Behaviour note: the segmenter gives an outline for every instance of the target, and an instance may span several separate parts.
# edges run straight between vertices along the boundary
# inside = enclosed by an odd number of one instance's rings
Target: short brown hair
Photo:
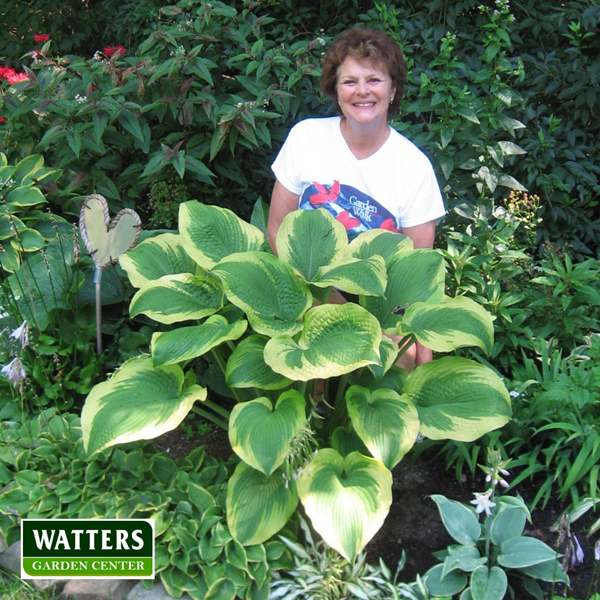
[[[366,59],[387,70],[396,89],[393,102],[389,105],[387,114],[388,120],[398,115],[400,102],[407,77],[407,69],[402,52],[398,43],[392,36],[381,30],[369,27],[358,26],[347,30],[338,37],[327,53],[324,60],[320,82],[322,92],[328,97],[336,101],[336,111],[341,115],[341,110],[337,103],[337,76],[338,68],[348,56],[358,60]]]

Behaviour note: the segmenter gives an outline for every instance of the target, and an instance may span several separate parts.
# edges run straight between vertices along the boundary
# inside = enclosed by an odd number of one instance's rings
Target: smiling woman
[[[413,143],[389,126],[388,121],[398,113],[407,71],[401,50],[397,42],[385,32],[367,27],[355,27],[343,33],[328,51],[323,64],[321,87],[324,94],[334,100],[338,116],[305,120],[294,126],[272,166],[276,179],[273,191],[267,233],[271,247],[277,254],[277,232],[286,214],[298,209],[309,210],[324,209],[345,226],[350,241],[364,231],[379,228],[405,235],[411,239],[415,248],[432,248],[435,234],[436,220],[445,214],[444,204],[433,169],[428,159]],[[431,352],[418,345],[403,367],[410,368],[431,360]],[[340,295],[331,301],[343,301]]]

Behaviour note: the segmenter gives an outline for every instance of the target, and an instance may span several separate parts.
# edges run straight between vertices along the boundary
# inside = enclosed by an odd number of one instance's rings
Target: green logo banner
[[[21,577],[25,579],[46,578],[121,578],[154,579],[154,519],[22,519],[21,524]]]

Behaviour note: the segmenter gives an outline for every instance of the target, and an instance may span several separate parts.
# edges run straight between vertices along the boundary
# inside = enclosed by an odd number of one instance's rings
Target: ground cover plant
[[[390,503],[390,468],[418,455],[435,458],[469,481],[492,447],[511,464],[508,497],[536,488],[510,517],[559,506],[569,511],[557,533],[564,567],[573,570],[571,595],[592,599],[599,580],[592,575],[598,531],[598,333],[600,326],[597,79],[600,68],[597,31],[600,9],[595,1],[537,2],[419,0],[401,5],[344,0],[328,3],[183,0],[163,7],[150,2],[59,3],[37,0],[26,8],[9,0],[0,9],[10,26],[0,33],[0,348],[2,411],[0,526],[10,542],[16,538],[18,515],[141,510],[142,501],[106,484],[134,476],[145,492],[180,502],[158,506],[182,519],[165,530],[160,574],[170,592],[261,598],[276,590],[283,598],[305,585],[318,597],[360,593],[427,598],[426,567],[412,584],[362,552]],[[394,126],[423,148],[436,166],[450,212],[438,230],[437,253],[418,253],[384,235],[348,246],[334,227],[315,221],[322,270],[306,267],[303,221],[291,221],[277,259],[261,246],[268,197],[272,183],[269,165],[291,125],[303,117],[326,114],[330,107],[317,91],[321,55],[336,34],[356,22],[385,28],[401,42],[410,68],[405,101]],[[147,386],[149,380],[163,382],[178,411],[159,411],[164,421],[151,435],[178,425],[188,409],[225,428],[238,458],[219,466],[199,451],[176,464],[145,445],[100,449],[145,435],[99,410],[104,397],[118,399],[121,385]],[[126,206],[140,211],[150,238],[104,275],[104,353],[94,350],[92,261],[84,254],[75,225],[82,202],[89,193],[103,193],[113,213]],[[466,437],[449,431],[441,416],[458,418],[436,378],[458,368],[475,374],[481,393],[497,407]],[[366,490],[380,489],[376,510],[357,510],[356,529],[327,528],[323,498],[343,469],[370,477]],[[438,360],[408,377],[390,366],[398,350],[375,332],[399,328],[410,338],[434,344]],[[281,509],[275,519],[239,502],[241,490],[251,489],[263,500],[265,481],[275,482]],[[387,283],[402,272],[407,258],[428,268],[431,280],[410,290],[424,305]],[[73,489],[39,474],[67,472],[78,459],[96,474],[73,501]],[[362,295],[361,303],[341,312],[317,307],[332,283]],[[193,486],[208,490],[215,503],[211,534],[191,541],[180,530],[202,528],[202,509],[183,496],[209,498]],[[232,232],[221,254],[197,241],[215,230]],[[312,380],[336,374],[326,386],[329,406],[312,402]],[[257,441],[252,428],[262,419],[285,424],[278,433]],[[465,570],[472,598],[484,593],[478,568]],[[179,212],[202,215],[208,229],[194,232]],[[386,430],[393,414],[401,414],[402,444]],[[323,332],[335,329],[350,359],[327,342]],[[451,315],[457,331],[440,331],[434,315]],[[301,499],[313,530],[299,524],[294,509]],[[527,584],[533,597],[552,597],[556,590]],[[576,537],[586,550],[587,575],[582,579]],[[505,567],[473,540],[490,568]],[[326,566],[330,579],[297,577]],[[326,354],[329,373],[310,371]],[[145,264],[159,256],[164,269],[153,272]],[[87,396],[82,435],[76,419]],[[497,499],[493,520],[504,512],[506,501]],[[166,293],[173,299],[170,312],[158,298]],[[433,439],[426,440],[413,446],[418,429]],[[308,483],[310,461],[320,486]],[[153,468],[133,467],[143,459]]]

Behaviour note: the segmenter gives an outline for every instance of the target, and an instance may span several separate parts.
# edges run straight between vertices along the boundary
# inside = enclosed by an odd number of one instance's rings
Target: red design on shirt
[[[384,229],[397,233],[399,232],[399,229],[396,227],[395,220],[391,218],[388,218],[381,223],[379,227],[382,229]]]
[[[339,181],[334,181],[334,183],[331,187],[325,186],[314,181],[313,184],[316,188],[318,190],[318,194],[314,194],[310,196],[310,203],[313,205],[317,205],[336,200],[338,198],[340,191],[340,185]]]
[[[336,219],[343,224],[346,229],[348,230],[360,225],[360,221],[352,216],[347,210],[346,210],[337,215]]]

